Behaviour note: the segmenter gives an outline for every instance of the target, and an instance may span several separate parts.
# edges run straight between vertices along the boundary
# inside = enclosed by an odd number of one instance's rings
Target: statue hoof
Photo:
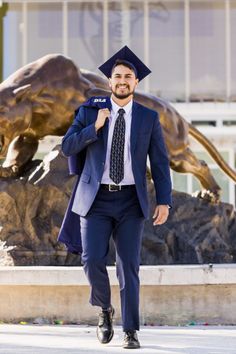
[[[11,167],[4,167],[0,166],[0,178],[13,178],[17,176],[18,174],[18,169],[14,169]]]

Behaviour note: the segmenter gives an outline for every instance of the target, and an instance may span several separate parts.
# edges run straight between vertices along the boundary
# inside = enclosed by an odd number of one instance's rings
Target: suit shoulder
[[[135,101],[135,103],[139,109],[143,110],[144,114],[156,119],[159,115],[158,112],[143,105]]]

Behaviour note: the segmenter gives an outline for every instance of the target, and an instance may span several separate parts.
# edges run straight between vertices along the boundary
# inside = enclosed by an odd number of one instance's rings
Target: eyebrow
[[[133,75],[130,73],[125,74],[126,77],[130,77]],[[114,76],[120,76],[123,74],[115,73]]]

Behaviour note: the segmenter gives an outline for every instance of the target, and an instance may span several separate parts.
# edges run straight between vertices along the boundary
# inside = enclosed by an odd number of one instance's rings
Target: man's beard
[[[134,94],[134,90],[132,91],[126,92],[128,93],[120,94],[116,93],[116,91],[112,89],[111,88],[112,92],[112,93],[116,98],[121,99],[125,99]]]

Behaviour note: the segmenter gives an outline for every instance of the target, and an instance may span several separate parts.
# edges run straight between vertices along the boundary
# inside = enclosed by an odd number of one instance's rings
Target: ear
[[[29,96],[29,93],[31,89],[31,85],[29,84],[22,86],[14,90],[13,91],[13,92],[16,102],[18,102],[25,98]]]
[[[136,89],[138,85],[139,81],[139,79],[135,79],[135,87],[134,88]]]
[[[108,84],[111,89],[112,84],[111,86],[111,78],[108,79]]]

